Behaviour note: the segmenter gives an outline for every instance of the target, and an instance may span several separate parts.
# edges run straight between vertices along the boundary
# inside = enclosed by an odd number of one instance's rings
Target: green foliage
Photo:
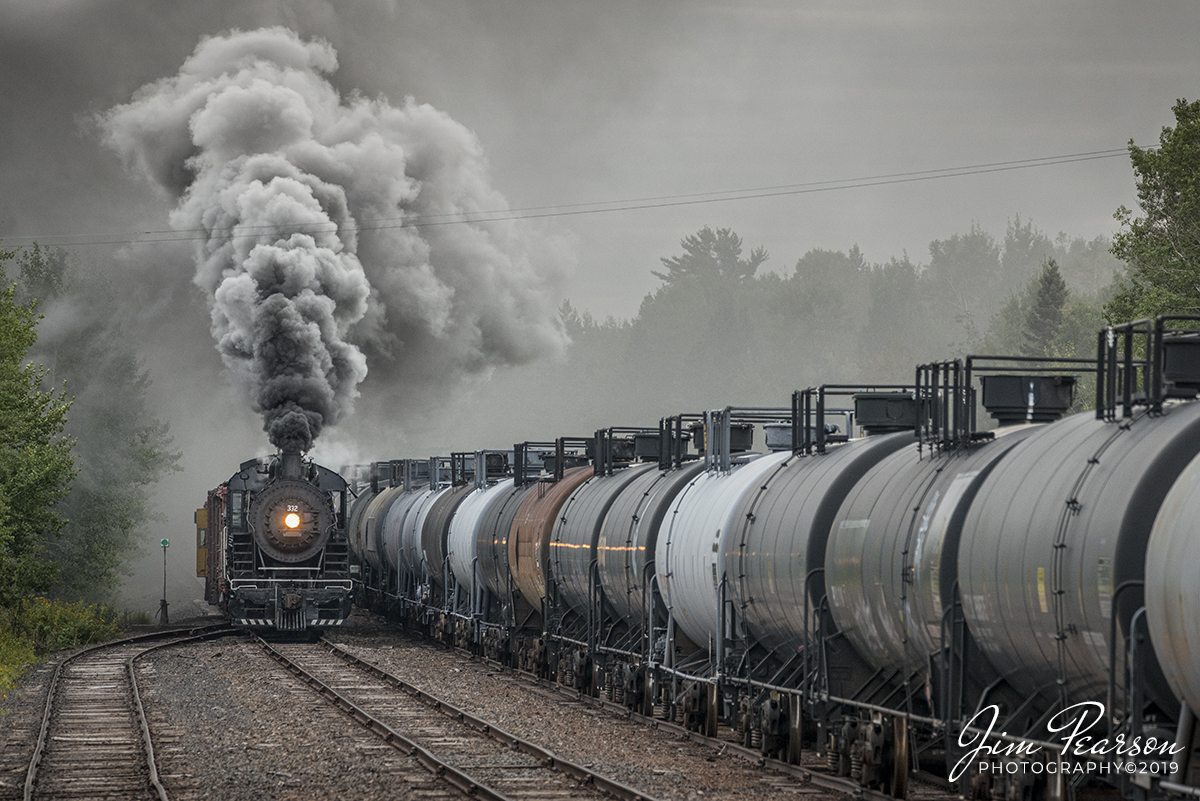
[[[27,353],[37,340],[35,306],[15,303],[15,285],[0,291],[0,607],[11,607],[27,594],[47,590],[55,578],[56,567],[39,556],[39,548],[46,539],[54,537],[65,523],[55,505],[67,494],[74,473],[70,439],[63,436],[69,404],[64,393],[43,392],[40,388],[47,371],[25,363]]]
[[[935,358],[941,344],[942,329],[931,321],[929,306],[931,302],[925,293],[919,269],[906,256],[902,259],[892,258],[888,263],[874,266],[868,277],[868,312],[866,322],[858,332],[857,363],[860,369],[849,373],[848,378],[880,382],[911,383],[917,363]]]
[[[1003,290],[1007,292],[1015,290],[1024,284],[1047,260],[1055,255],[1055,246],[1046,235],[1037,229],[1029,219],[1022,223],[1020,216],[1016,215],[1009,223],[1006,233],[1001,260],[1003,271]]]
[[[1062,277],[1055,259],[1048,259],[1039,274],[1031,278],[1019,293],[1013,293],[992,319],[987,333],[975,347],[977,351],[1000,355],[1016,354],[1046,358],[1094,358],[1097,332],[1104,325],[1098,296],[1071,291]]]
[[[1069,239],[1066,234],[1058,234],[1053,254],[1064,278],[1075,294],[1096,298],[1101,305],[1111,300],[1119,285],[1125,266],[1111,253],[1111,242],[1101,235],[1089,240],[1081,238]]]
[[[72,267],[62,249],[45,249],[35,246],[18,257],[22,291],[38,300],[53,329],[29,354],[58,380],[64,380],[75,397],[66,429],[75,439],[74,455],[80,472],[70,493],[57,506],[67,521],[59,536],[45,538],[46,551],[60,569],[52,591],[59,598],[112,603],[124,565],[139,546],[138,529],[155,518],[148,489],[166,471],[177,469],[178,454],[171,451],[168,426],[154,417],[146,402],[150,379],[137,360],[133,344],[123,336],[114,298],[106,286]]]
[[[943,324],[957,323],[957,334],[946,338],[944,347],[952,348],[978,336],[979,322],[990,318],[995,309],[996,299],[1004,297],[1004,287],[1008,282],[1004,279],[1000,249],[992,236],[977,225],[973,225],[967,234],[957,234],[946,240],[936,240],[929,245],[931,260],[922,275],[923,290],[932,303],[931,310]]]
[[[1163,128],[1158,149],[1144,150],[1130,142],[1129,149],[1132,165],[1137,176],[1138,205],[1143,215],[1135,218],[1133,212],[1123,206],[1114,214],[1124,228],[1113,240],[1112,253],[1127,263],[1128,271],[1117,293],[1104,307],[1105,319],[1114,323],[1166,314],[1200,314],[1200,101],[1189,103],[1181,98],[1173,108],[1177,125]]]
[[[14,607],[0,610],[0,690],[11,690],[25,667],[52,652],[66,648],[73,648],[114,639],[120,635],[116,615],[106,607],[50,600],[39,597],[26,600]]]
[[[26,667],[38,660],[38,655],[32,643],[28,638],[12,634],[0,629],[0,692],[6,693],[15,688],[17,682]],[[0,709],[0,715],[6,710]]]

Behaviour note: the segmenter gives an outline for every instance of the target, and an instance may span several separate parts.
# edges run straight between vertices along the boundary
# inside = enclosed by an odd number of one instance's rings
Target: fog
[[[968,328],[959,312],[937,303],[909,330],[916,307],[889,323],[898,301],[876,268],[908,262],[917,274],[941,268],[930,243],[965,242],[975,229],[991,237],[999,260],[1016,216],[1064,248],[1114,234],[1116,207],[1135,203],[1125,143],[1153,144],[1177,97],[1191,97],[1200,59],[1191,41],[1200,15],[1193,3],[1156,3],[1153,12],[1118,2],[999,5],[745,2],[579,3],[197,2],[167,7],[151,0],[0,0],[0,186],[0,245],[56,245],[107,275],[121,298],[122,329],[139,343],[156,414],[169,422],[183,470],[156,485],[156,501],[171,523],[146,534],[148,556],[127,597],[137,606],[161,592],[161,536],[171,537],[172,598],[194,599],[191,513],[240,461],[270,450],[257,391],[217,348],[224,333],[196,249],[216,246],[178,186],[137,166],[147,149],[112,147],[106,113],[147,100],[179,75],[203,39],[279,26],[336,55],[336,69],[319,73],[342,108],[429,109],[427,153],[469,152],[479,181],[474,211],[514,210],[519,220],[472,226],[498,261],[450,243],[455,226],[357,234],[329,250],[353,255],[379,300],[358,318],[331,324],[364,359],[330,395],[344,402],[319,432],[313,454],[328,464],[510,445],[513,441],[591,432],[600,426],[650,423],[684,405],[783,404],[786,389],[861,376],[880,366],[909,371],[911,358],[937,359],[986,335],[993,315],[1037,266],[1035,258],[980,284]],[[681,295],[642,305],[663,283],[652,274],[704,226],[729,229],[771,257],[758,271],[793,288],[786,309],[736,293],[704,311]],[[383,266],[400,249],[423,256],[402,265],[412,275],[460,275],[486,261],[488,281],[402,283],[387,300]],[[633,334],[576,331],[576,346],[562,347],[557,310],[563,300],[596,319],[638,320]],[[1100,291],[1110,276],[1102,259],[1080,257],[1068,281],[1079,296]],[[806,258],[813,250],[849,256],[855,245],[868,273],[840,282],[836,259]],[[464,300],[472,288],[488,301],[533,292],[488,327],[484,305]],[[821,284],[826,267],[838,302],[800,291]],[[952,177],[879,177],[974,166]],[[430,297],[384,319],[372,314],[423,294]],[[192,117],[157,116],[180,133]],[[905,343],[890,355],[872,343]],[[404,153],[419,147],[410,127]],[[784,339],[778,320],[797,323]],[[1086,152],[1102,158],[1051,159]],[[732,296],[749,305],[731,314]],[[410,213],[399,194],[388,202]]]

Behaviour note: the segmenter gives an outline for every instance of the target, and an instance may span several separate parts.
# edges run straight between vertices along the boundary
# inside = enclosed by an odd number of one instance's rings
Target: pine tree
[[[1025,318],[1026,332],[1022,351],[1024,355],[1045,358],[1053,356],[1053,345],[1063,323],[1065,310],[1069,296],[1069,290],[1059,271],[1057,263],[1052,259],[1047,259],[1037,280]]]

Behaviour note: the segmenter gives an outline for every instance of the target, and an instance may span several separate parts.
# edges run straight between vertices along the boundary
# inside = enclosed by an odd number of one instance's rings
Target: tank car
[[[206,601],[218,605],[234,624],[254,629],[296,633],[342,625],[350,613],[352,595],[346,527],[347,485],[340,475],[294,452],[283,452],[273,457],[246,461],[230,479],[208,493],[206,505],[196,513],[197,529],[203,528],[206,565]]]
[[[850,782],[903,798],[913,770],[939,773],[972,797],[1061,799],[1085,783],[1112,785],[1127,796],[1195,791],[1199,678],[1194,663],[1197,551],[1192,546],[1200,484],[1200,335],[1176,328],[1170,319],[1102,331],[1096,360],[1053,361],[980,356],[921,366],[912,385],[826,385],[794,393],[791,408],[721,410],[663,418],[657,427],[602,429],[589,438],[518,444],[512,451],[453,455],[418,475],[417,462],[379,463],[353,505],[350,524],[359,597],[442,641],[706,734],[732,739],[793,764],[811,747]],[[1105,743],[1170,742],[1129,775],[1116,776],[1113,757],[1083,764],[1061,739],[1066,714],[1096,707]],[[1095,411],[1070,415],[1079,380],[1096,382]],[[996,417],[992,426],[978,425],[979,406]],[[768,447],[753,451],[759,431]]]

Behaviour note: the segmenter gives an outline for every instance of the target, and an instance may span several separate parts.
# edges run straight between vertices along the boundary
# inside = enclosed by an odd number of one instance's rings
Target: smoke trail
[[[308,450],[323,427],[337,422],[352,410],[369,361],[385,387],[407,381],[444,381],[561,350],[566,340],[554,314],[561,268],[540,264],[513,223],[399,228],[395,223],[411,215],[452,214],[504,208],[504,200],[489,186],[485,159],[474,135],[443,113],[407,98],[403,108],[354,95],[344,100],[324,77],[338,66],[333,48],[321,41],[304,42],[291,30],[275,27],[202,40],[177,74],[142,87],[129,102],[101,116],[106,142],[168,193],[175,204],[169,222],[178,231],[202,232],[194,280],[211,298],[211,327],[225,366],[249,394],[274,445]],[[360,231],[360,221],[390,220],[390,226]]]

